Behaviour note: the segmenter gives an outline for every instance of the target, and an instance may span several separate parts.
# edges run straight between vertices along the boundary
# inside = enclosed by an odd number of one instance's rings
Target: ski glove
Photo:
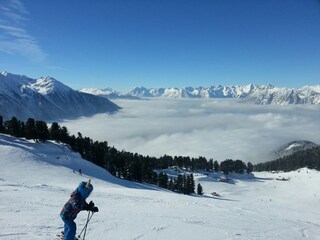
[[[88,211],[92,211],[93,207],[94,209],[94,204],[91,200],[90,203],[83,207],[83,209]]]
[[[91,211],[94,212],[98,212],[100,210],[96,207],[93,207]]]
[[[88,204],[88,209],[91,210],[93,209],[94,205],[93,201],[89,201],[91,202]]]

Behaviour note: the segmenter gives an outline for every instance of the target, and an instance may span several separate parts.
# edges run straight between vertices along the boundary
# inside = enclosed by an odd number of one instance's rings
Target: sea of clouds
[[[200,99],[169,99],[154,98],[147,100],[114,100],[122,109],[115,115],[99,114],[92,117],[83,117],[79,119],[61,122],[61,125],[66,126],[70,133],[77,135],[78,132],[95,140],[102,141],[108,141],[109,146],[113,146],[120,150],[124,150],[150,156],[161,156],[165,154],[175,156],[179,155],[194,157],[203,156],[220,162],[226,159],[240,159],[246,162],[258,163],[274,159],[272,152],[282,145],[294,140],[308,140],[320,144],[320,129],[319,125],[320,113],[320,106],[314,105],[291,105],[287,106],[271,105],[267,106],[238,103],[234,100]]]

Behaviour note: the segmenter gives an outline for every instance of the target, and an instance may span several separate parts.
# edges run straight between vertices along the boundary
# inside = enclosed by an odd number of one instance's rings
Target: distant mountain
[[[279,88],[271,85],[261,86],[250,84],[249,85],[224,87],[224,86],[199,87],[195,88],[194,87],[178,88],[154,88],[136,87],[125,93],[120,93],[111,89],[100,90],[98,89],[82,89],[81,91],[96,95],[102,95],[107,98],[150,98],[154,97],[173,98],[235,98],[239,100],[239,102],[246,103],[251,103],[264,105],[271,104],[287,105],[290,104],[320,104],[320,85],[318,86],[304,87],[300,89]]]
[[[76,91],[53,78],[49,77],[42,77],[38,79],[33,79],[25,76],[12,74],[5,72],[0,72],[0,113],[6,120],[15,115],[18,119],[25,120],[29,118],[48,120],[74,118],[82,116],[87,116],[104,112],[113,112],[119,109],[117,105],[104,98]]]
[[[304,140],[300,140],[298,141],[293,141],[280,147],[276,150],[275,149],[274,153],[278,159],[279,158],[291,155],[297,152],[301,151],[315,147],[319,147],[319,145],[313,142]]]
[[[127,95],[139,97],[154,97],[177,98],[242,98],[246,96],[254,90],[257,86],[251,84],[244,86],[237,86],[225,87],[220,85],[218,86],[212,86],[208,88],[202,87],[193,88],[195,87],[178,88],[153,88],[149,89],[142,87],[137,87],[132,89],[124,94]]]
[[[80,92],[94,95],[102,97],[109,99],[139,99],[141,98],[137,97],[129,95],[125,95],[121,93],[110,88],[101,89],[89,88],[84,88],[79,90]]]
[[[265,105],[268,104],[278,104],[282,105],[295,104],[320,104],[320,85],[311,87],[307,86],[300,89],[296,89],[280,88],[269,85],[269,86],[265,87],[261,87],[256,91],[251,92],[250,94],[241,100],[241,102],[245,102]]]

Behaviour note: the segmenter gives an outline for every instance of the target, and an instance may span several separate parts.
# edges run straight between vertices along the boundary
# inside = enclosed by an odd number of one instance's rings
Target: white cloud
[[[36,39],[28,33],[25,27],[25,24],[28,20],[28,12],[23,5],[19,0],[7,0],[0,3],[0,9],[1,13],[0,18],[0,51],[9,54],[16,54],[37,62],[45,59],[46,55],[39,45]]]
[[[166,154],[173,155],[181,155],[194,157],[203,156],[220,161],[230,158],[257,163],[271,159],[270,152],[289,141],[301,139],[320,143],[320,129],[317,124],[320,116],[320,106],[268,106],[237,104],[232,100],[192,99],[154,99],[147,101],[118,100],[114,101],[124,109],[115,115],[100,114],[93,117],[65,122],[61,124],[68,127],[69,131],[75,134],[79,132],[96,140],[102,141],[107,140],[111,146],[133,152],[137,152],[144,155],[159,156]]]

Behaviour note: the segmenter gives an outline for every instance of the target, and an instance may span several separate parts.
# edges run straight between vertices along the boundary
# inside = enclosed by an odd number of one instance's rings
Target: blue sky
[[[0,0],[0,70],[25,75],[30,77],[51,76],[75,89],[86,87],[102,88],[109,87],[119,90],[126,90],[136,86],[155,87],[172,87],[225,85],[268,84],[297,88],[307,85],[320,85],[320,0],[314,0],[144,0],[97,0],[93,1],[81,0]]]

